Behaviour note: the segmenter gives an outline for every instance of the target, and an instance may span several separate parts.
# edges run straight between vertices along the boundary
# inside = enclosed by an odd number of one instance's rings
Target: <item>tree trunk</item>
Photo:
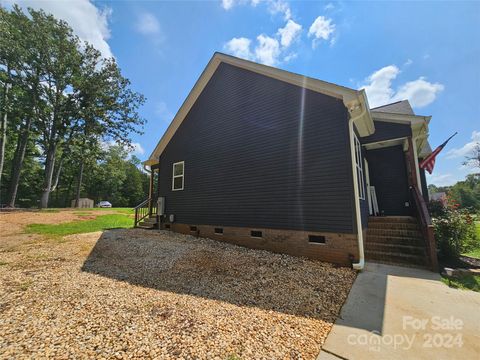
[[[20,176],[25,156],[26,149],[28,142],[30,132],[31,122],[32,122],[31,117],[28,117],[19,137],[15,154],[12,165],[12,176],[10,184],[10,199],[8,205],[10,207],[15,207],[16,198],[19,184]]]
[[[73,186],[74,178],[75,177],[71,177],[64,199],[64,207],[71,207],[70,202],[71,197],[70,194]]]
[[[83,158],[82,157],[80,164],[79,172],[78,177],[77,187],[76,192],[75,204],[75,208],[77,208],[79,207],[79,203],[81,190],[82,182],[83,178],[84,164]]]
[[[1,182],[3,171],[5,155],[6,131],[7,133],[7,121],[8,117],[7,104],[9,86],[9,82],[6,82],[4,86],[3,97],[2,101],[4,109],[0,117],[0,122],[1,120],[0,127],[0,189],[1,187]],[[7,72],[9,75],[9,70],[7,67]]]
[[[59,182],[59,178],[63,167],[64,157],[63,153],[58,164],[57,170],[55,174],[53,184],[51,188],[51,192],[55,191],[57,187]]]
[[[45,172],[42,195],[40,201],[40,208],[48,208],[48,203],[49,197],[51,190],[55,161],[56,151],[57,146],[55,141],[51,140],[47,153],[46,161],[45,166]]]

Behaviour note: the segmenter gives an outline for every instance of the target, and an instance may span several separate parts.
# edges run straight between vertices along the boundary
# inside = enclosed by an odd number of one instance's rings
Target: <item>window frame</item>
[[[181,162],[177,162],[173,163],[172,168],[172,191],[179,191],[184,190],[185,174],[185,161],[179,161]],[[182,174],[180,175],[175,175],[175,166],[181,164],[182,166]],[[175,179],[177,178],[182,178],[182,187],[180,188],[175,188]]]
[[[365,194],[365,182],[364,177],[363,160],[361,144],[356,134],[354,134],[355,154],[355,158],[356,172],[358,187],[358,196],[360,200],[364,200],[366,199]]]

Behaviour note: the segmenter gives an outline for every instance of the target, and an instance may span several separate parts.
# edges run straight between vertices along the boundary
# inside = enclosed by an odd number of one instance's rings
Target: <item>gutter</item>
[[[351,159],[353,180],[354,190],[354,197],[356,218],[357,236],[359,252],[359,262],[352,264],[353,269],[358,270],[362,270],[365,265],[363,234],[361,217],[361,213],[359,199],[359,190],[357,173],[356,166],[355,152],[354,129],[353,125],[355,121],[365,115],[367,111],[365,104],[360,103],[363,109],[359,115],[354,117],[351,117],[348,124],[349,128]]]

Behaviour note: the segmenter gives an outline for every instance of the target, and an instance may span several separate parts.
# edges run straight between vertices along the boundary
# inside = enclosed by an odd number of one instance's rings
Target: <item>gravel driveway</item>
[[[355,273],[351,270],[309,260],[244,248],[211,240],[164,232],[136,230],[117,230],[69,236],[60,241],[12,232],[0,238],[0,358],[28,357],[85,358],[98,357],[183,359],[301,359],[315,359],[355,279]]]

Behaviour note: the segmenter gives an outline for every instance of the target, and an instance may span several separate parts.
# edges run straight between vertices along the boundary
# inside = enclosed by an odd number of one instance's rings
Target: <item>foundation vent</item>
[[[325,244],[326,243],[326,239],[325,236],[317,235],[309,235],[308,240],[309,238],[309,243],[321,244]]]

